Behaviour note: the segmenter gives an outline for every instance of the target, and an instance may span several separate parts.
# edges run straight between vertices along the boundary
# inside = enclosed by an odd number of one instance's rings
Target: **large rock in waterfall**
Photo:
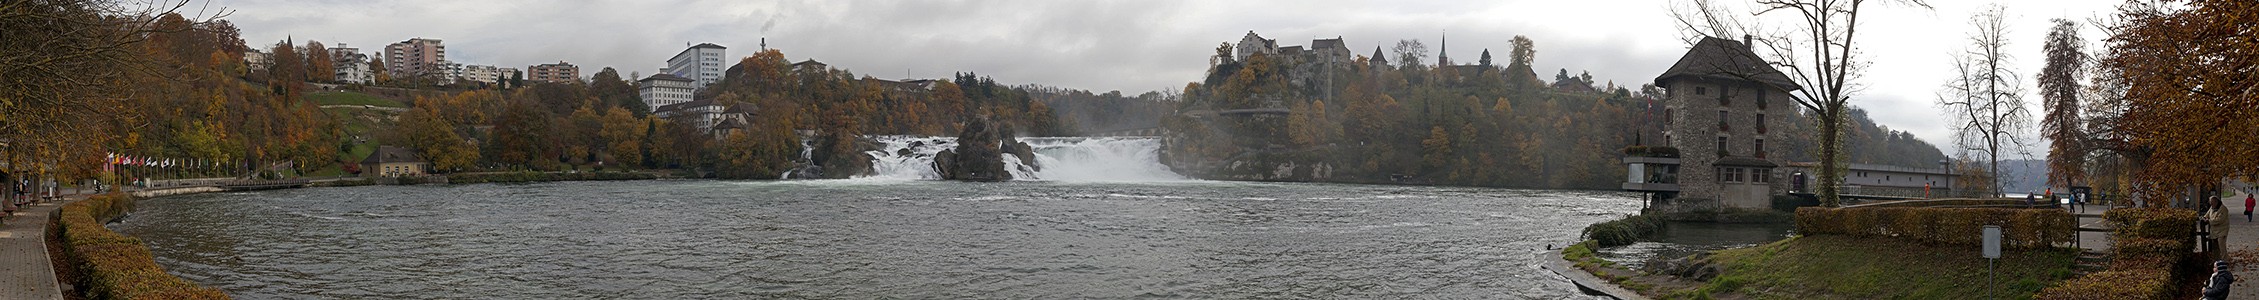
[[[1013,179],[1003,160],[1000,139],[1006,135],[999,133],[999,127],[984,119],[976,119],[968,123],[957,139],[957,148],[943,151],[937,155],[934,161],[936,171],[945,180],[980,181],[1004,181]]]

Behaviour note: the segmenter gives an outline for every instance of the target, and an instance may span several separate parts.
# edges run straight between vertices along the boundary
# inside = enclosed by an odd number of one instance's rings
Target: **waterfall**
[[[1034,150],[1039,169],[1029,167],[1016,156],[1005,154],[1002,159],[1016,180],[1061,181],[1083,182],[1088,181],[1119,182],[1183,180],[1187,178],[1174,173],[1158,161],[1162,141],[1152,138],[1118,137],[1096,138],[1068,137],[1033,137],[1016,139],[1031,146]],[[941,151],[956,147],[955,137],[942,137],[878,136],[869,139],[882,145],[882,149],[866,152],[873,157],[873,174],[859,178],[923,180],[939,179],[940,175],[932,167],[934,156]]]
[[[794,161],[796,166],[783,172],[779,178],[782,179],[794,179],[795,175],[808,166],[814,164],[812,156],[813,152],[813,139],[809,137],[801,137],[801,151],[797,160]]]

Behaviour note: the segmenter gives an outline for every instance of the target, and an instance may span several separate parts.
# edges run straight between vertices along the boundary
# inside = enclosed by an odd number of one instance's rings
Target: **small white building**
[[[661,73],[639,80],[637,85],[641,98],[655,113],[662,107],[690,102],[693,98],[696,87],[694,80],[676,75]]]

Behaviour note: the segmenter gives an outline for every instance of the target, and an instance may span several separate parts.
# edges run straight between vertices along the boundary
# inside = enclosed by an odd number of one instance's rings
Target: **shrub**
[[[2075,238],[2075,218],[2065,211],[1991,208],[1945,208],[1911,207],[1828,208],[1808,207],[1798,209],[1796,216],[1797,233],[1805,235],[1846,235],[1869,238],[1896,238],[1936,245],[1976,246],[1981,244],[1981,231],[1983,225],[1997,225],[2003,228],[2003,246],[2011,248],[2037,248],[2050,247],[2059,242],[2068,242]]]
[[[1597,242],[1600,247],[1612,247],[1632,244],[1650,235],[1663,230],[1664,221],[1659,217],[1644,214],[1628,216],[1622,219],[1588,225],[1583,231],[1586,238]]]
[[[2114,237],[2121,237],[2161,239],[2179,241],[2185,243],[2193,241],[2195,227],[2198,222],[2196,213],[2192,210],[2175,208],[2123,208],[2106,211],[2103,217],[2117,227],[2112,233]]]
[[[2134,270],[2112,270],[2094,273],[2087,276],[2066,281],[2059,285],[2042,290],[2033,298],[2038,299],[2170,299],[2174,288],[2168,271],[2157,269],[2136,269]]]
[[[205,288],[165,272],[154,260],[153,255],[139,239],[115,233],[102,226],[103,221],[121,216],[131,208],[134,199],[121,193],[111,193],[64,205],[51,222],[57,229],[65,243],[63,256],[84,276],[78,284],[84,287],[88,297],[99,299],[229,299],[227,295],[215,289]]]
[[[2178,268],[2190,253],[2196,215],[2192,210],[2168,208],[2121,208],[2105,212],[2104,218],[2119,227],[2111,233],[2113,254],[2112,260],[2107,269],[2048,288],[2035,295],[2035,299],[2167,299],[2175,292]]]

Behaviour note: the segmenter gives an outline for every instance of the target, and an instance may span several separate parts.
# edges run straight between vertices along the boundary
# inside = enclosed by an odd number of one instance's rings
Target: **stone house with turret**
[[[1767,144],[1785,140],[1788,133],[1774,129],[1786,128],[1797,111],[1790,93],[1802,88],[1753,52],[1746,39],[1739,41],[1712,37],[1701,40],[1653,83],[1665,90],[1661,120],[1647,120],[1660,123],[1663,146],[1637,146],[1626,150],[1627,179],[1624,190],[1648,193],[1651,204],[1671,210],[1687,211],[1721,207],[1760,209],[1771,207],[1771,196],[1787,193],[1787,162]]]

